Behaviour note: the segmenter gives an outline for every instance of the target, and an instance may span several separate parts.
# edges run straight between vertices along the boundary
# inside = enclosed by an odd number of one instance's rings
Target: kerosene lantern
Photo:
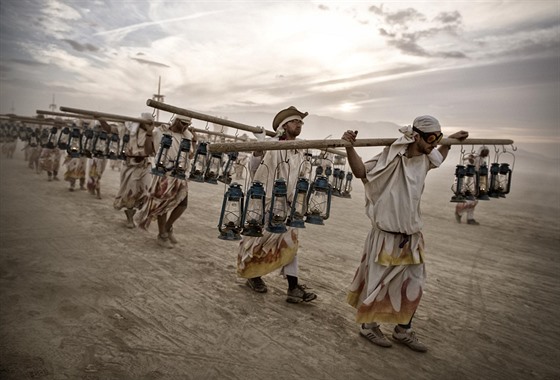
[[[80,129],[76,126],[74,126],[70,134],[66,150],[69,155],[73,158],[80,157],[82,150],[82,138]]]
[[[498,179],[498,177],[500,169],[500,164],[497,162],[495,162],[491,164],[490,171],[490,183],[489,187],[488,192],[489,197],[494,198],[499,198]]]
[[[92,153],[94,157],[105,157],[108,151],[108,143],[109,145],[108,135],[106,131],[104,130],[100,130],[95,134],[93,146]]]
[[[209,159],[204,176],[204,181],[213,184],[217,184],[217,181],[220,169],[222,165],[222,153],[212,153]]]
[[[245,205],[241,224],[243,228],[242,235],[249,236],[258,237],[262,236],[262,232],[265,222],[266,195],[263,183],[259,181],[254,181],[248,191],[247,190]]]
[[[198,144],[193,161],[190,175],[190,179],[192,179],[198,182],[204,182],[204,174],[206,165],[207,155],[207,143],[202,141]]]
[[[286,180],[282,178],[277,178],[274,182],[269,212],[268,224],[266,230],[272,233],[283,233],[287,231],[285,223],[288,215],[287,192],[287,185]]]
[[[233,163],[237,160],[238,156],[238,152],[231,152],[227,154],[228,158],[225,165],[221,175],[218,177],[218,181],[219,181],[226,184],[230,184],[232,180],[231,178],[231,174],[230,173],[233,166]]]
[[[108,138],[109,141],[108,145],[107,158],[111,160],[115,160],[118,158],[119,152],[120,139],[118,134],[116,133],[111,133]]]
[[[307,204],[308,202],[308,210],[305,222],[319,225],[323,225],[324,220],[328,219],[330,212],[330,208],[332,196],[332,189],[327,177],[323,175],[323,168],[319,165],[316,169],[316,174],[315,179],[309,190]]]
[[[338,175],[337,187],[337,191],[336,191],[339,197],[341,197],[342,196],[343,186],[345,175],[345,174],[344,170],[340,169]]]
[[[182,179],[186,179],[186,172],[189,162],[189,157],[191,145],[191,140],[186,138],[182,138],[179,148],[177,156],[174,162],[173,168],[170,175],[177,178]]]
[[[295,188],[295,192],[291,202],[290,213],[286,225],[297,228],[305,228],[304,218],[307,212],[307,195],[309,188],[309,180],[304,177],[299,177]]]
[[[455,180],[452,186],[452,190],[454,194],[449,202],[465,202],[466,198],[464,194],[464,178],[466,174],[466,169],[464,165],[457,165],[455,172]]]
[[[28,139],[28,128],[27,128],[24,126],[19,126],[18,131],[18,136],[21,141],[27,141]]]
[[[40,138],[40,142],[42,147],[46,147],[47,143],[49,139],[50,132],[47,128],[43,128],[41,131]]]
[[[488,191],[488,184],[489,186],[488,177],[488,167],[486,163],[482,162],[476,175],[477,199],[480,200],[489,200]]]
[[[158,176],[164,176],[167,171],[167,164],[169,160],[168,156],[168,152],[172,144],[172,136],[168,134],[163,134],[160,142],[160,146],[155,158],[154,165],[156,165],[152,168],[151,173]]]
[[[92,157],[94,138],[94,133],[93,129],[86,127],[85,128],[82,134],[82,152],[81,154],[86,157],[90,158]]]
[[[28,143],[30,147],[37,147],[39,142],[38,138],[37,133],[36,131],[30,128],[27,130],[31,129],[32,130],[28,133],[29,139],[29,143]]]
[[[353,175],[351,171],[349,171],[346,175],[346,180],[343,189],[341,193],[341,196],[345,198],[351,198],[352,184]]]
[[[55,147],[55,140],[58,141],[56,137],[57,137],[58,132],[58,128],[55,126],[53,126],[50,130],[50,132],[48,140],[46,146],[47,148],[52,149]]]
[[[126,153],[129,141],[130,141],[130,135],[129,133],[125,133],[122,138],[122,142],[119,155],[118,158],[121,160],[126,160]]]
[[[240,234],[242,227],[244,195],[240,184],[236,183],[232,183],[224,195],[224,197],[219,222],[218,228],[220,232],[219,238],[223,240],[240,240],[241,238]]]
[[[332,195],[335,196],[339,196],[338,188],[340,187],[338,185],[339,181],[339,177],[340,169],[338,168],[334,168],[332,182],[331,180],[332,191]]]
[[[511,186],[511,179],[512,171],[510,168],[509,163],[501,163],[499,169],[499,173],[497,177],[497,190],[499,197],[505,198],[505,194],[509,194]]]
[[[474,164],[467,164],[465,169],[464,188],[464,193],[465,199],[470,201],[475,200],[475,195],[477,190],[476,187],[476,168]]]
[[[62,150],[66,150],[68,146],[68,144],[70,137],[70,128],[66,125],[61,131],[57,142],[58,148]]]

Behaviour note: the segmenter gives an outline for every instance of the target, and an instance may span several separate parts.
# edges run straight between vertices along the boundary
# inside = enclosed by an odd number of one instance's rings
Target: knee
[[[187,208],[188,204],[188,195],[177,205],[180,207],[182,207]]]

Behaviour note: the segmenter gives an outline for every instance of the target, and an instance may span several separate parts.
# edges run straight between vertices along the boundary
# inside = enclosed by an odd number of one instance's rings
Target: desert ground
[[[352,199],[333,198],[331,216],[324,226],[308,225],[300,234],[300,279],[319,295],[313,303],[293,305],[285,301],[287,283],[278,273],[265,276],[270,291],[264,295],[252,292],[236,274],[236,242],[219,240],[217,226],[225,185],[190,182],[189,209],[176,224],[175,233],[180,242],[173,250],[157,246],[155,223],[147,231],[126,229],[124,213],[111,206],[119,185],[119,172],[107,167],[102,180],[102,200],[84,191],[69,192],[67,182],[48,182],[46,173],[36,174],[26,166],[20,142],[14,159],[0,158],[0,379],[242,379],[322,379],[326,380],[383,379],[560,379],[560,229],[559,164],[543,168],[528,162],[514,173],[512,191],[506,198],[480,202],[475,213],[480,226],[455,223],[450,189],[456,160],[450,158],[443,167],[430,173],[422,202],[428,276],[425,293],[413,324],[420,338],[430,349],[424,355],[399,344],[384,350],[359,336],[353,308],[346,303],[346,291],[358,265],[369,223],[364,213],[363,186],[355,181]],[[383,325],[382,330],[389,335],[393,326]]]

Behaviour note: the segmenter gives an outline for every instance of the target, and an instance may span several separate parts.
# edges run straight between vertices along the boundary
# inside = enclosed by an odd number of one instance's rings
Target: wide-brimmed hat
[[[183,123],[190,124],[188,125],[192,124],[192,118],[187,116],[176,114],[176,119],[181,120]]]
[[[278,127],[282,125],[291,120],[297,119],[301,120],[307,116],[309,112],[302,112],[296,109],[294,105],[282,110],[274,117],[272,125],[275,132]]]

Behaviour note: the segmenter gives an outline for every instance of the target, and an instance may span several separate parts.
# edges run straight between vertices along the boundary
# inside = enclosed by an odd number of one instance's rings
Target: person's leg
[[[124,211],[127,218],[127,228],[135,228],[134,216],[136,212],[136,210],[132,208],[126,208]]]
[[[286,276],[288,282],[288,286],[287,297],[286,301],[290,303],[310,302],[317,298],[317,295],[314,293],[306,291],[306,286],[298,283],[298,259],[297,254],[293,260],[282,268],[282,274]]]
[[[157,240],[159,245],[165,248],[173,248],[173,244],[170,242],[168,234],[166,230],[167,214],[168,213],[166,213],[157,216],[158,230],[158,236]]]
[[[164,231],[167,233],[169,239],[172,244],[177,244],[178,242],[174,235],[173,229],[173,225],[186,210],[188,205],[188,194],[172,211],[169,216],[166,222],[165,229]]]
[[[393,339],[398,342],[406,345],[413,350],[419,352],[426,352],[427,348],[424,344],[419,341],[414,330],[412,328],[412,323],[413,315],[410,320],[407,324],[400,324],[396,325],[394,330],[392,334]]]
[[[467,210],[467,223],[472,225],[476,225],[480,224],[474,219],[474,210],[478,203],[478,201],[474,201]]]

